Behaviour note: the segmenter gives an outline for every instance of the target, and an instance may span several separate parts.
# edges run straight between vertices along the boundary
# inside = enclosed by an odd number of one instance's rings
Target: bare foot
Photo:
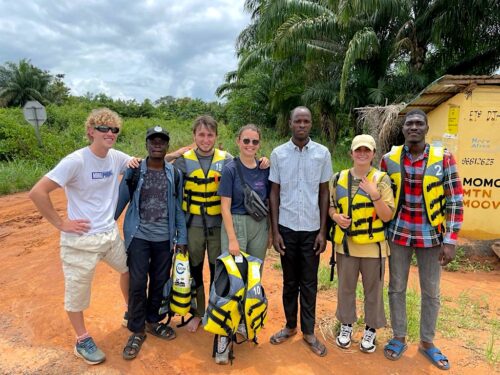
[[[187,331],[193,333],[195,333],[197,330],[201,322],[201,319],[202,318],[194,316],[187,325]]]

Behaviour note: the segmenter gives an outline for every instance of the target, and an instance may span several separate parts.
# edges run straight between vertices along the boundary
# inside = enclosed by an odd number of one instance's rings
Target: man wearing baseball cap
[[[146,337],[146,332],[165,340],[172,340],[176,335],[173,329],[162,321],[166,314],[159,315],[159,309],[161,304],[163,287],[169,278],[174,244],[184,248],[187,243],[187,233],[184,214],[181,208],[182,195],[176,193],[182,191],[182,179],[178,170],[164,159],[169,145],[169,134],[167,130],[158,125],[147,130],[146,135],[146,147],[149,156],[142,161],[139,168],[127,170],[120,185],[120,193],[115,218],[119,217],[127,203],[129,203],[123,227],[125,244],[127,251],[130,276],[128,315],[127,327],[132,332],[123,351],[123,359],[132,359],[136,357]]]

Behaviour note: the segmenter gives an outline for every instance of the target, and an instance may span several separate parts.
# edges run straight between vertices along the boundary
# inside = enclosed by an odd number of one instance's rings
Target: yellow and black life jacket
[[[256,336],[265,323],[267,316],[267,310],[268,302],[261,281],[261,273],[262,261],[241,251],[244,263],[237,264],[233,256],[226,252],[217,258],[215,269],[215,277],[211,288],[208,306],[203,319],[204,329],[209,332],[233,338],[241,321],[245,324],[247,339],[257,342]],[[245,279],[241,276],[246,273]]]
[[[186,173],[183,197],[182,209],[187,212],[197,215],[218,215],[221,213],[220,198],[217,194],[222,169],[226,156],[226,152],[215,148],[212,161],[209,169],[207,175],[205,175],[196,154],[195,150],[193,149],[183,154],[186,165]]]
[[[443,222],[445,221],[445,214],[446,202],[443,184],[444,171],[443,166],[443,161],[444,147],[429,146],[429,153],[424,171],[423,184],[423,199],[428,219],[431,225],[441,231]],[[393,146],[385,160],[387,167],[387,172],[396,188],[395,191],[395,201],[397,205],[394,215],[397,213],[404,199],[404,188],[402,191],[402,180],[404,183],[405,167],[402,159],[404,155],[402,151],[404,146]]]
[[[164,296],[160,307],[159,314],[168,313],[168,323],[171,319],[173,315],[177,314],[183,317],[181,323],[177,327],[181,327],[187,324],[192,318],[191,316],[186,322],[184,318],[189,312],[193,313],[196,309],[196,288],[193,279],[190,274],[189,259],[188,253],[184,254],[177,250],[174,254],[172,271],[172,275],[165,285],[163,294]]]
[[[360,244],[377,243],[385,240],[384,227],[383,221],[378,217],[373,203],[368,193],[359,188],[351,199],[352,183],[352,177],[348,169],[340,172],[336,187],[336,200],[338,212],[347,215],[351,218],[351,226],[346,230],[342,230],[339,225],[335,225],[334,242],[338,244],[342,244],[346,233],[351,238],[353,242]],[[367,179],[371,182],[375,176],[377,185],[386,173],[380,171],[373,167],[368,174]]]

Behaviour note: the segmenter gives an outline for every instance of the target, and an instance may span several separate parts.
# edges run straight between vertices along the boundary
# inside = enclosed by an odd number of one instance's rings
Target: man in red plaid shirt
[[[426,114],[420,110],[411,110],[406,116],[402,131],[405,139],[404,146],[394,146],[390,152],[384,155],[381,161],[380,169],[388,173],[395,187],[395,202],[397,206],[394,216],[387,229],[387,237],[389,241],[391,252],[389,259],[390,274],[389,297],[393,337],[384,348],[384,355],[391,360],[398,360],[407,348],[406,339],[407,332],[406,293],[411,258],[414,250],[417,259],[421,292],[420,344],[419,349],[435,366],[443,370],[451,368],[449,361],[433,343],[440,304],[439,291],[441,268],[455,258],[455,249],[457,238],[463,219],[463,190],[457,171],[456,163],[451,153],[444,148],[432,146],[426,143],[425,138],[429,128]]]

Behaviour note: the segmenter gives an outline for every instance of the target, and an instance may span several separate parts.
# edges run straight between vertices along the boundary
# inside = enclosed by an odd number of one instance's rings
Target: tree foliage
[[[236,43],[239,64],[237,72],[231,73],[216,94],[227,99],[228,112],[237,112],[244,116],[256,103],[260,104],[261,118],[274,120],[278,129],[285,129],[286,115],[293,106],[301,104],[310,106],[317,114],[322,133],[334,141],[340,129],[354,126],[352,113],[354,108],[371,104],[385,104],[409,100],[427,85],[444,74],[492,74],[500,65],[500,2],[491,0],[247,0],[244,7],[252,16],[250,25],[241,32]],[[257,101],[241,100],[253,92]],[[259,102],[257,98],[265,98],[266,102]]]

